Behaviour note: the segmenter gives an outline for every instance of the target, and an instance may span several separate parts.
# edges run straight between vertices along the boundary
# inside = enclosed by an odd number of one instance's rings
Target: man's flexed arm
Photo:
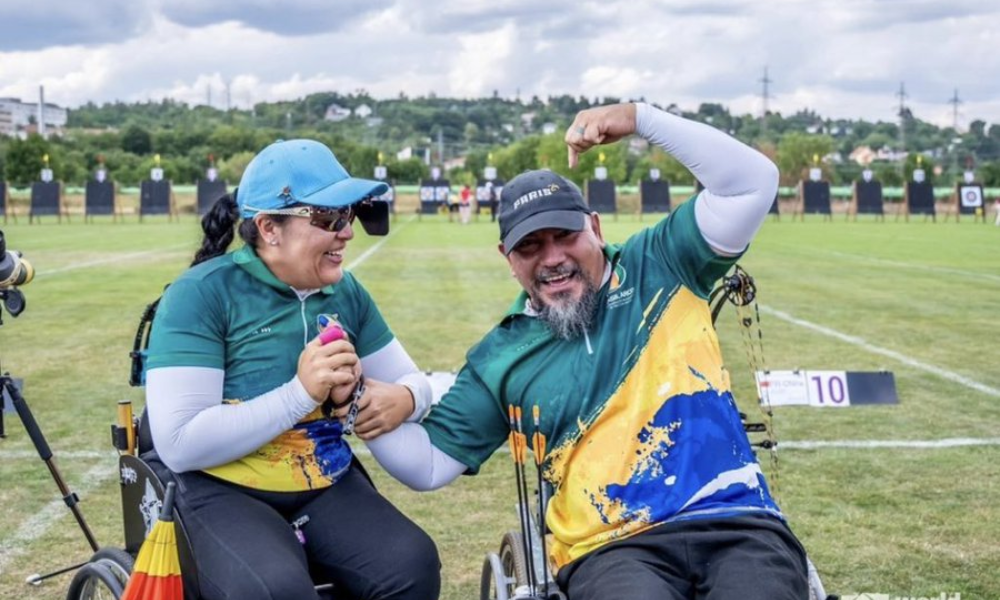
[[[696,219],[702,235],[717,254],[733,255],[743,251],[761,225],[777,193],[778,171],[774,164],[764,155],[726,134],[707,125],[679,117],[645,104],[613,104],[579,112],[565,135],[571,166],[576,164],[578,155],[597,145],[608,144],[634,133],[661,147],[691,171],[705,187],[696,204]]]

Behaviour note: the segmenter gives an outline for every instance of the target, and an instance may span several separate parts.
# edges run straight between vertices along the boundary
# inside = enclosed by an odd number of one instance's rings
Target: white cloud
[[[448,85],[455,95],[461,97],[478,97],[487,96],[502,80],[517,40],[516,28],[508,21],[504,26],[494,31],[469,33],[457,36],[453,45],[455,49],[448,75]]]
[[[223,106],[225,83],[229,82],[234,105],[298,97],[316,91],[350,92],[364,88],[377,97],[394,97],[399,93],[465,97],[520,94],[522,98],[565,93],[590,97],[639,97],[692,109],[702,102],[718,102],[738,111],[760,111],[760,80],[765,64],[770,67],[772,108],[787,113],[809,107],[828,117],[894,119],[898,84],[905,80],[911,107],[920,118],[945,125],[952,121],[948,100],[957,87],[962,98],[961,123],[977,118],[1000,123],[1000,81],[991,75],[1000,71],[1000,4],[965,0],[837,0],[753,2],[749,0],[603,0],[509,0],[441,0],[432,7],[419,0],[351,0],[333,5],[321,0],[294,0],[275,12],[271,1],[110,0],[88,12],[68,0],[46,2],[47,10],[8,11],[0,27],[0,95],[35,98],[42,83],[49,101],[72,107],[88,101],[141,100],[169,97],[202,104],[211,85],[214,105]],[[31,42],[11,29],[32,31]]]

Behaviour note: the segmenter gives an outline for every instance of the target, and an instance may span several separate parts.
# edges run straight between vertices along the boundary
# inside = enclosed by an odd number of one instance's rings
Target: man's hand
[[[385,383],[366,378],[365,385],[365,392],[358,401],[360,411],[355,422],[354,432],[361,440],[370,440],[395,429],[413,413],[415,403],[409,388],[402,385]],[[349,411],[349,405],[334,411],[334,415],[343,420]]]
[[[631,103],[618,104],[593,108],[579,112],[565,134],[564,140],[568,147],[569,168],[575,168],[578,163],[578,155],[597,145],[610,144],[634,133],[636,128],[636,106]]]

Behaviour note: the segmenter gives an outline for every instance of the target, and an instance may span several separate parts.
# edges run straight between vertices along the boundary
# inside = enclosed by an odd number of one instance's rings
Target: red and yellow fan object
[[[178,545],[174,520],[174,502],[176,483],[170,482],[167,486],[158,520],[144,542],[138,554],[133,571],[122,596],[122,600],[183,600],[184,595],[178,553]]]

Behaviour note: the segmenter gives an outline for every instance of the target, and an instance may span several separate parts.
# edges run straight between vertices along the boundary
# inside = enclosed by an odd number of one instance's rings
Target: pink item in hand
[[[325,345],[334,341],[340,340],[346,338],[343,329],[338,325],[332,324],[322,331],[319,336],[322,345]]]

